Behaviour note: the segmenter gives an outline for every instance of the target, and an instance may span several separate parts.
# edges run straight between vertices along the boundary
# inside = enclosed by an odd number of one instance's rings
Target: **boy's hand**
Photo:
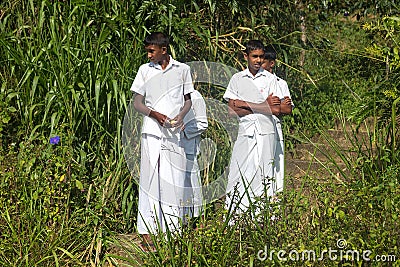
[[[149,114],[149,117],[151,117],[155,119],[160,125],[167,128],[171,127],[171,125],[167,116],[163,114],[153,110],[151,110]]]
[[[174,127],[181,128],[184,124],[183,125],[183,120],[182,116],[178,114],[177,116],[170,120],[171,126]]]
[[[276,105],[280,105],[281,103],[281,102],[278,96],[273,96],[273,93],[272,93],[267,97],[267,101],[270,106]]]
[[[283,101],[282,102],[283,104],[288,105],[292,105],[292,102],[289,96],[285,96]]]
[[[278,116],[280,113],[281,112],[280,107],[281,102],[279,98],[280,97],[275,96],[274,97],[272,92],[267,98],[266,102],[267,102],[273,115],[274,115]]]

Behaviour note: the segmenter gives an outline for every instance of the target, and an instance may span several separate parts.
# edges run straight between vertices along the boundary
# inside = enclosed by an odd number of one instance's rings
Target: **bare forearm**
[[[167,119],[167,116],[163,114],[156,111],[152,110],[146,106],[143,102],[144,100],[144,96],[137,94],[136,93],[134,100],[134,107],[138,112],[150,117],[156,120],[160,125],[164,126],[165,123]]]
[[[291,114],[292,110],[292,102],[289,96],[285,96],[283,100],[280,105],[281,109],[281,114],[283,115],[287,115]]]
[[[248,108],[243,108],[239,107],[234,103],[238,100],[234,100],[230,99],[228,103],[229,111],[229,116],[231,117],[235,117],[237,116],[242,117],[254,113]]]
[[[282,103],[280,106],[280,113],[283,115],[287,115],[291,114],[292,110],[292,105],[290,105]]]
[[[191,109],[192,103],[191,99],[190,94],[185,94],[184,97],[185,102],[178,115],[174,117],[171,121],[171,126],[174,127],[182,127],[183,130],[184,126],[183,120],[186,115],[189,111]]]
[[[237,116],[242,117],[250,114],[254,114],[253,113],[251,110],[242,108],[234,107],[230,107],[229,110],[229,114],[231,117],[235,117]]]
[[[279,116],[281,113],[281,106],[279,105],[274,105],[270,106],[271,113],[274,115]]]
[[[146,106],[143,102],[144,98],[142,95],[136,94],[134,100],[134,106],[135,110],[144,115],[149,116],[151,111],[151,109]]]
[[[265,115],[269,115],[273,114],[273,110],[272,112],[270,105],[267,102],[257,103],[248,102],[240,100],[233,100],[233,104],[235,107],[251,111],[251,113],[260,113]]]
[[[183,119],[185,116],[189,111],[192,105],[192,103],[191,99],[187,99],[189,100],[185,100],[184,104],[179,114],[179,117],[180,115]]]

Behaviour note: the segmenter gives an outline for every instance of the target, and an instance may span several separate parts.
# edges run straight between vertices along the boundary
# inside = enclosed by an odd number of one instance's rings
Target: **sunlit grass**
[[[323,250],[329,247],[335,248],[337,239],[344,238],[352,248],[359,250],[371,249],[376,254],[396,254],[398,249],[399,183],[398,125],[395,121],[397,108],[394,102],[390,124],[367,124],[367,134],[361,136],[351,125],[343,133],[349,146],[346,150],[322,128],[319,122],[329,120],[334,113],[323,113],[340,92],[325,84],[319,90],[300,87],[307,78],[295,73],[290,73],[298,108],[285,121],[286,132],[297,142],[308,140],[315,146],[310,155],[324,154],[326,161],[312,159],[329,173],[322,178],[310,168],[299,180],[290,176],[286,177],[287,188],[281,195],[279,205],[261,197],[249,210],[263,209],[256,224],[254,214],[245,214],[233,225],[229,224],[230,212],[223,210],[223,199],[207,204],[204,217],[178,233],[155,237],[158,253],[143,253],[137,246],[135,232],[138,162],[132,174],[126,166],[122,137],[122,125],[131,95],[129,89],[138,67],[146,61],[142,45],[143,38],[151,30],[167,30],[172,36],[171,53],[178,59],[216,61],[240,69],[244,66],[240,50],[244,41],[250,38],[261,38],[270,43],[275,37],[269,16],[257,16],[252,8],[242,7],[238,1],[226,1],[188,4],[184,1],[176,1],[176,7],[161,1],[28,1],[4,1],[0,6],[0,266],[100,266],[125,261],[127,266],[241,266],[287,265],[276,257],[266,263],[258,259],[257,254],[260,250],[301,249]],[[210,119],[210,127],[202,136],[213,141],[208,143],[212,158],[199,159],[203,167],[202,176],[204,183],[211,183],[224,173],[229,160],[232,141],[219,122]],[[225,88],[206,86],[198,88],[205,97],[221,100]],[[311,65],[320,60],[320,51],[309,50],[310,70],[324,69],[321,80],[331,69]],[[314,141],[303,128],[311,128],[322,136],[322,141]],[[296,60],[287,49],[282,60],[287,64]],[[307,265],[321,266],[322,262],[292,262],[288,265]],[[326,261],[322,265],[348,264],[355,266],[362,263]],[[60,136],[59,144],[50,144],[50,138]],[[335,118],[346,124],[343,114],[334,114]],[[129,236],[128,241],[119,238],[124,235]],[[367,88],[367,81],[358,86]],[[230,6],[233,10],[220,10]],[[135,134],[141,130],[136,125]],[[351,70],[356,63],[348,65]]]
[[[300,184],[292,185],[297,181],[291,176],[286,177],[286,188],[279,197],[279,203],[271,203],[268,199],[262,198],[252,204],[247,213],[241,215],[234,223],[230,223],[231,211],[226,210],[217,202],[207,205],[205,217],[195,221],[192,226],[184,227],[181,232],[167,237],[160,235],[155,237],[157,252],[141,255],[144,266],[278,266],[284,265],[295,266],[322,266],[335,266],[339,264],[360,265],[366,262],[361,258],[329,257],[327,253],[324,258],[322,251],[330,249],[340,251],[336,243],[344,239],[347,244],[343,251],[352,250],[360,252],[371,249],[371,259],[378,255],[397,255],[398,237],[398,224],[397,220],[400,211],[396,204],[399,200],[400,187],[398,180],[398,161],[394,166],[387,169],[378,178],[371,173],[372,169],[369,155],[362,154],[371,149],[367,146],[372,135],[366,135],[363,140],[358,140],[356,133],[351,131],[352,127],[344,125],[342,138],[348,141],[344,144],[335,142],[327,131],[321,130],[321,142],[326,143],[322,155],[327,158],[320,165],[320,169],[329,169],[329,172],[318,173],[311,168],[309,174],[303,175]],[[311,250],[316,253],[316,260],[289,260],[287,254],[284,262],[276,253],[283,250],[288,252],[293,251],[301,252]],[[345,168],[354,168],[348,171],[340,171],[344,163]],[[365,129],[372,131],[373,126],[367,125]],[[377,266],[386,266],[387,262],[381,262]],[[358,147],[363,147],[363,151],[357,151]],[[385,134],[378,130],[377,135]],[[261,209],[261,213],[253,212]],[[137,246],[133,244],[131,249]]]

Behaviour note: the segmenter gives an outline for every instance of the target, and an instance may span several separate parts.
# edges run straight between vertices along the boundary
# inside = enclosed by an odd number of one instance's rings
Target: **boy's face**
[[[272,73],[272,70],[275,64],[275,60],[271,59],[264,59],[264,61],[262,65],[263,69],[264,69]]]
[[[264,60],[264,51],[261,49],[256,49],[251,51],[250,50],[249,54],[245,53],[244,56],[247,61],[247,64],[250,71],[253,75],[255,75],[261,67],[262,64]]]
[[[166,47],[161,47],[157,45],[149,45],[145,46],[145,51],[146,49],[148,59],[152,62],[154,63],[158,63],[162,61],[164,59],[167,50]]]

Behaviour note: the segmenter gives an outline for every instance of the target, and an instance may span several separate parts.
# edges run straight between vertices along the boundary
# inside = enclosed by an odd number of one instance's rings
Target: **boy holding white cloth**
[[[139,234],[143,235],[145,245],[152,245],[149,233],[156,234],[158,230],[164,232],[168,229],[172,231],[178,228],[181,218],[181,205],[184,199],[184,186],[186,163],[185,152],[180,140],[180,129],[183,125],[183,120],[191,107],[190,95],[194,90],[189,66],[173,59],[168,53],[169,39],[164,33],[156,32],[147,36],[144,43],[150,63],[141,65],[131,87],[131,91],[135,92],[134,103],[135,109],[144,115],[142,130],[139,193],[137,227]]]

